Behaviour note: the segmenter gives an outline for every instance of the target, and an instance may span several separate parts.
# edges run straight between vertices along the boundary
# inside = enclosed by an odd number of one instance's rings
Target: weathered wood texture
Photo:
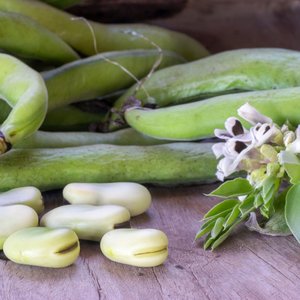
[[[202,41],[211,51],[216,52],[229,49],[251,47],[281,47],[295,49],[300,49],[300,31],[298,30],[300,26],[300,0],[189,0],[187,8],[179,14],[172,18],[157,20],[153,21],[153,23],[184,32]]]
[[[170,244],[169,251],[169,257],[164,265],[154,268],[139,268],[118,264],[107,260],[100,252],[98,243],[88,242],[82,242],[80,257],[73,266],[59,270],[17,265],[11,262],[0,260],[0,299],[5,300],[68,299],[72,300],[89,299],[223,299],[299,299],[300,289],[299,283],[300,275],[300,248],[293,237],[268,237],[259,235],[241,228],[238,235],[234,235],[225,242],[221,248],[215,252],[205,251],[201,248],[201,242],[194,243],[193,239],[199,225],[199,220],[203,215],[216,201],[202,195],[212,190],[213,186],[170,188],[151,188],[153,199],[153,205],[147,214],[134,218],[131,223],[133,227],[142,228],[157,228],[162,230],[168,235]],[[46,196],[47,205],[48,209],[62,202],[60,191]]]

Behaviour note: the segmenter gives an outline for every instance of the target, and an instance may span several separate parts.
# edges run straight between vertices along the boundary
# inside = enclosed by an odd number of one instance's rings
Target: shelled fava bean
[[[0,194],[0,245],[8,259],[20,264],[56,268],[67,267],[75,262],[80,252],[79,239],[95,241],[100,241],[100,248],[105,256],[113,261],[140,267],[152,267],[162,264],[168,256],[168,240],[164,232],[154,229],[118,229],[130,222],[130,217],[138,215],[146,211],[151,204],[151,196],[149,190],[140,184],[128,182],[106,184],[92,184],[74,183],[66,186],[63,193],[65,198],[73,204],[58,207],[48,212],[41,218],[40,225],[46,227],[38,227],[38,216],[34,208],[40,213],[42,209],[40,192],[33,187],[25,187],[13,190]],[[15,218],[16,215],[22,215],[22,218]],[[76,204],[78,203],[90,203],[88,204]]]

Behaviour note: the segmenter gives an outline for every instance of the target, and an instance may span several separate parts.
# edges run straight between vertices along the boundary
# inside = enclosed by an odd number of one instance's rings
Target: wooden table
[[[123,299],[129,300],[140,299],[223,299],[300,299],[300,247],[293,237],[267,237],[248,231],[242,227],[215,252],[205,251],[201,248],[201,242],[193,242],[201,217],[216,202],[202,195],[213,189],[213,185],[181,188],[150,188],[153,195],[153,205],[147,214],[134,218],[131,223],[133,227],[144,228],[148,227],[161,229],[168,235],[170,243],[168,260],[160,267],[144,269],[127,266],[108,261],[100,252],[98,243],[81,242],[81,255],[74,265],[65,269],[56,270],[18,265],[8,261],[0,260],[0,300],[11,300],[62,299],[66,300]],[[299,34],[299,23],[300,1],[294,0],[223,0],[190,0],[186,10],[171,19],[154,20],[152,23],[183,31],[199,39],[213,52],[242,47],[284,47],[300,49]],[[61,194],[58,192],[46,195],[47,209],[62,201]]]
[[[199,221],[203,215],[216,201],[202,195],[212,190],[216,186],[208,185],[206,186],[182,187],[169,189],[163,188],[150,188],[153,198],[153,205],[147,213],[132,219],[130,226],[140,228],[155,228],[163,230],[169,236],[169,257],[164,265],[154,268],[138,268],[115,263],[108,260],[100,253],[99,244],[92,242],[81,242],[81,253],[79,258],[73,266],[63,269],[50,269],[18,265],[8,261],[0,260],[0,300],[11,300],[62,299],[66,300],[95,299],[209,299],[299,299],[300,287],[299,283],[300,275],[300,247],[293,237],[267,237],[249,231],[242,227],[215,252],[205,251],[201,248],[201,242],[192,242],[199,226]],[[62,203],[61,192],[55,192],[45,196],[47,209]]]

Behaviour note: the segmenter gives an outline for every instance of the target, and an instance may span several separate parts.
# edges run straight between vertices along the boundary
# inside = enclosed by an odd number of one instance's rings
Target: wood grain
[[[72,300],[87,299],[205,299],[271,299],[298,299],[300,291],[299,281],[300,277],[300,248],[293,237],[266,237],[240,228],[238,234],[234,234],[220,249],[214,252],[204,251],[201,247],[201,242],[193,242],[194,235],[197,231],[201,217],[217,200],[202,196],[216,186],[207,186],[181,187],[171,189],[161,188],[150,188],[153,196],[153,204],[147,214],[134,218],[131,223],[132,227],[143,228],[155,228],[163,230],[169,237],[169,257],[164,265],[154,268],[139,268],[118,264],[107,260],[100,252],[98,243],[90,242],[81,242],[81,253],[79,258],[73,266],[59,270],[25,266],[18,265],[8,261],[0,260],[0,299],[8,300],[23,299],[68,299]],[[60,191],[46,194],[47,209],[62,203]]]

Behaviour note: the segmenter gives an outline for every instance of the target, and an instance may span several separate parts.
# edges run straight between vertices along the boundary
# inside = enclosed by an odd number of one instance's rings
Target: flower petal
[[[233,117],[229,117],[225,122],[225,128],[228,132],[230,134],[233,136],[238,136],[244,134],[244,129],[241,123],[238,119]]]
[[[270,117],[265,116],[260,113],[253,107],[248,103],[246,103],[240,107],[237,111],[239,115],[240,116],[251,124],[254,125],[255,125],[258,123],[272,123],[272,119],[268,118]]]
[[[223,142],[221,143],[217,143],[212,146],[212,150],[217,159],[221,158],[220,157],[224,155],[224,149],[225,143]]]
[[[220,139],[227,140],[231,138],[232,138],[231,134],[229,134],[226,130],[220,129],[215,129],[214,131],[214,135],[218,138]]]
[[[262,124],[258,123],[260,124],[258,124],[250,129],[251,135],[252,133],[254,147],[258,147],[265,143],[266,143],[270,142],[273,137],[278,133],[278,128],[274,125],[266,123]]]

